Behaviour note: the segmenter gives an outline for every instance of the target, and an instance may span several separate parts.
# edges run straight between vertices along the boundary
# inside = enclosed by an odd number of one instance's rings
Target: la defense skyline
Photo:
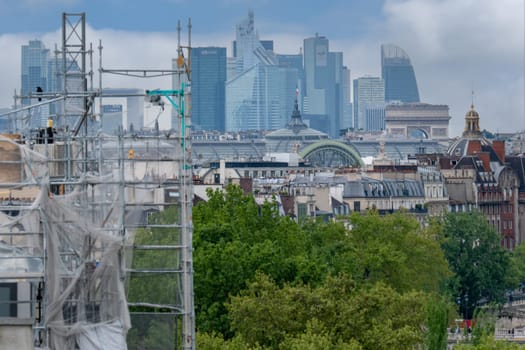
[[[324,132],[337,139],[340,129],[351,126],[352,120],[350,94],[350,70],[343,65],[343,52],[330,52],[328,38],[317,35],[304,39],[303,45],[304,49],[296,54],[287,54],[283,55],[273,52],[273,40],[261,40],[255,26],[254,12],[250,11],[247,17],[236,25],[235,38],[232,44],[233,57],[228,57],[226,61],[226,80],[223,87],[221,82],[224,76],[201,79],[213,71],[224,71],[224,61],[214,60],[203,61],[201,52],[213,52],[217,47],[202,47],[193,49],[197,63],[192,65],[192,109],[193,122],[196,128],[206,129],[212,126],[218,131],[275,130],[283,127],[292,113],[294,105],[295,91],[299,92],[299,103],[303,113],[303,118],[311,127]],[[209,100],[214,96],[223,96],[222,89],[225,97],[225,111],[223,115],[222,106],[218,103],[212,108]]]
[[[194,128],[204,130],[232,131],[255,130],[275,130],[284,126],[292,113],[295,90],[299,91],[298,101],[304,120],[310,127],[324,132],[333,138],[339,137],[341,130],[351,128],[369,131],[385,129],[385,106],[389,103],[410,103],[419,102],[419,94],[415,72],[407,53],[399,47],[391,44],[381,45],[381,77],[358,77],[353,83],[353,103],[350,98],[351,82],[349,68],[343,65],[343,52],[330,52],[329,39],[318,34],[303,40],[303,48],[296,54],[279,54],[274,52],[272,40],[261,40],[255,26],[254,13],[250,11],[247,17],[236,26],[235,39],[232,44],[233,57],[226,57],[226,47],[196,47],[192,49],[192,113]],[[49,52],[40,41],[30,41],[30,45],[38,47],[30,60],[22,56],[22,96],[34,91],[36,86],[44,85],[44,91],[60,91],[60,82],[52,77],[57,69],[49,57]],[[51,111],[45,111],[38,123],[42,127]],[[134,123],[135,128],[144,127],[143,116],[140,121]],[[29,70],[35,77],[31,84],[27,83]],[[384,89],[384,96],[377,92]],[[41,60],[38,54],[47,58]]]
[[[364,76],[353,80],[353,102],[350,95],[351,88],[350,69],[343,65],[343,53],[330,51],[328,38],[318,34],[303,40],[303,46],[297,54],[282,55],[274,52],[272,40],[261,40],[255,26],[254,14],[250,10],[248,17],[238,23],[232,47],[233,56],[221,61],[202,63],[197,55],[198,65],[192,65],[193,120],[196,127],[204,130],[237,131],[258,129],[273,130],[284,126],[292,110],[295,89],[299,91],[299,106],[302,111],[303,119],[310,127],[325,132],[333,138],[339,137],[341,130],[350,128],[365,130],[384,130],[385,106],[390,103],[420,103],[416,74],[408,55],[402,48],[392,44],[381,44],[381,77]],[[224,86],[215,78],[202,79],[203,71],[223,72],[226,64],[226,78]],[[203,106],[210,105],[211,96],[222,96],[223,90],[225,98],[225,113],[218,102],[213,113],[211,108],[205,110]],[[207,52],[218,47],[193,48]],[[225,76],[221,73],[220,81]],[[222,52],[227,52],[223,46]]]

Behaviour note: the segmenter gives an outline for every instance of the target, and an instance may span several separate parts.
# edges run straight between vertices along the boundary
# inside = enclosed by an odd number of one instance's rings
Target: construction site
[[[55,47],[56,61],[60,63],[56,79],[62,83],[60,91],[35,91],[28,95],[16,95],[14,109],[0,116],[7,120],[10,132],[0,136],[0,348],[33,349],[195,349],[195,329],[193,295],[192,228],[191,92],[191,21],[187,26],[187,42],[181,43],[181,26],[179,21],[177,49],[178,54],[171,69],[130,69],[119,67],[104,67],[102,42],[98,43],[98,70],[93,68],[97,52],[86,38],[86,14],[65,12],[62,16],[62,42]],[[171,105],[176,124],[168,134],[157,129],[146,135],[137,135],[121,127],[115,135],[101,133],[104,116],[100,107],[104,98],[127,97],[122,93],[105,93],[104,77],[110,74],[121,74],[141,79],[164,75],[173,76],[174,85],[164,90],[154,90],[137,93],[155,108]],[[40,118],[38,111],[43,108],[49,109],[46,127],[34,127],[34,118]],[[98,73],[98,86],[94,86],[93,78]]]

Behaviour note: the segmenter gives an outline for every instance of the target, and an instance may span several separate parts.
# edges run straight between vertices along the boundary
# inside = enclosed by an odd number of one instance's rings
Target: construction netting
[[[42,349],[170,349],[176,344],[177,318],[182,313],[181,266],[180,196],[181,192],[176,158],[181,159],[180,144],[156,139],[141,141],[99,137],[99,147],[89,154],[77,143],[56,143],[49,145],[29,145],[19,139],[0,138],[0,182],[2,206],[0,213],[0,281],[16,283],[23,281],[28,285],[27,301],[17,308],[35,320],[35,345]]]
[[[86,173],[63,186],[61,190],[68,194],[59,195],[52,193],[49,172],[50,159],[28,147],[8,139],[1,139],[0,146],[10,155],[3,157],[2,169],[6,169],[2,181],[3,199],[10,201],[1,215],[0,235],[4,253],[0,262],[0,277],[5,281],[26,279],[39,284],[38,296],[34,293],[35,287],[30,293],[35,304],[27,316],[36,318],[35,324],[40,323],[47,335],[40,337],[41,344],[35,339],[36,345],[53,349],[126,349],[125,338],[130,322],[124,287],[125,275],[122,253],[126,237],[122,230],[123,210],[119,196],[123,195],[111,174],[104,178]]]

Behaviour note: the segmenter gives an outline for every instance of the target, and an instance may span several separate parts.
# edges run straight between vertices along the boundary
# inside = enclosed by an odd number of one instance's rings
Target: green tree
[[[246,282],[252,279],[257,270],[264,272],[277,281],[281,282],[295,280],[299,266],[308,262],[306,258],[297,257],[306,251],[304,233],[294,221],[287,217],[279,217],[276,202],[268,202],[259,207],[252,197],[244,194],[238,186],[229,185],[224,192],[217,190],[208,192],[209,201],[198,205],[193,209],[194,231],[194,283],[197,326],[200,331],[215,331],[226,335],[233,336],[229,331],[229,322],[225,305],[231,295],[236,295],[246,287]]]
[[[504,301],[506,290],[513,286],[508,277],[508,270],[510,266],[510,260],[508,252],[501,247],[499,236],[487,222],[485,217],[478,212],[470,213],[450,213],[446,215],[441,223],[443,238],[442,247],[454,275],[449,281],[449,288],[451,293],[457,300],[459,307],[459,311],[465,319],[470,319],[479,303],[500,302]]]
[[[321,349],[340,350],[362,350],[362,346],[355,340],[351,340],[346,343],[340,341],[334,344],[332,337],[328,331],[323,326],[320,322],[314,319],[312,321],[308,321],[306,327],[306,332],[293,336],[287,336],[285,340],[280,345],[279,350],[317,350]]]
[[[298,224],[289,218],[279,216],[275,201],[257,205],[251,196],[243,194],[239,187],[230,185],[224,190],[208,191],[209,201],[194,206],[194,283],[197,327],[200,332],[218,332],[228,339],[243,333],[251,346],[258,344],[275,347],[284,340],[306,335],[306,323],[318,318],[329,330],[338,329],[342,332],[353,325],[330,324],[330,317],[338,319],[347,306],[330,301],[323,315],[311,316],[314,309],[304,310],[303,299],[332,300],[331,294],[359,286],[370,293],[390,292],[393,288],[397,297],[427,297],[422,292],[437,292],[442,282],[450,273],[436,237],[423,230],[415,219],[405,214],[382,216],[372,212],[368,215],[354,215],[350,218],[353,228],[349,231],[340,223],[306,220]],[[274,287],[272,293],[280,296],[275,305],[261,303],[256,310],[261,319],[245,318],[256,323],[247,322],[230,327],[230,322],[241,318],[232,317],[231,299],[240,295],[246,298],[246,307],[251,304],[247,288],[251,280],[265,286],[263,281],[255,278],[257,271],[268,277]],[[392,331],[399,339],[403,333],[397,329],[402,321],[390,326],[387,320],[379,326]],[[285,316],[280,324],[281,316],[275,316],[275,310],[282,310],[297,317],[291,321]],[[411,339],[421,338],[422,333],[411,328],[404,336]],[[279,325],[275,330],[261,325],[270,321]],[[328,276],[353,276],[342,281]],[[322,332],[311,335],[325,337]],[[258,332],[273,333],[262,336]],[[257,343],[261,339],[265,339],[265,343]],[[418,326],[425,324],[423,311],[423,321]],[[243,308],[237,308],[238,315]],[[361,329],[367,331],[369,326]]]
[[[525,282],[525,244],[521,244],[516,247],[516,249],[511,252],[511,264],[508,275],[509,277],[510,283],[517,287],[521,284]]]
[[[485,336],[480,340],[478,344],[459,344],[454,346],[454,350],[518,350],[523,348],[523,346],[518,344],[505,341],[501,341],[495,340],[494,336],[493,334],[489,336]]]
[[[367,288],[355,289],[355,284],[348,276],[328,277],[323,285],[314,288],[304,285],[286,285],[279,287],[265,275],[257,274],[255,280],[238,296],[232,297],[229,307],[232,329],[250,346],[258,344],[271,349],[292,348],[307,341],[322,344],[331,344],[329,348],[382,350],[393,349],[411,349],[424,340],[422,326],[425,322],[425,314],[426,296],[420,292],[410,292],[400,294],[387,285],[379,283]]]
[[[225,340],[222,335],[215,333],[209,333],[197,332],[196,337],[196,348],[200,350],[262,350],[262,348],[258,345],[251,347],[247,344],[239,337],[234,337],[233,339]]]
[[[494,310],[484,309],[478,309],[475,314],[476,323],[473,328],[472,337],[472,343],[475,345],[479,345],[485,343],[487,337],[494,337],[495,332],[495,328],[497,316],[495,315]]]
[[[425,339],[426,349],[433,350],[443,350],[447,349],[447,327],[449,322],[448,311],[448,306],[446,302],[440,298],[435,298],[430,300],[429,304],[427,306],[427,327]]]
[[[449,269],[438,240],[426,230],[422,230],[418,221],[406,214],[400,213],[389,215],[381,216],[375,211],[371,211],[365,215],[356,213],[351,216],[352,229],[350,233],[350,241],[356,254],[356,268],[353,275],[365,282],[373,283],[379,281],[387,283],[399,291],[418,290],[437,293],[450,273]]]

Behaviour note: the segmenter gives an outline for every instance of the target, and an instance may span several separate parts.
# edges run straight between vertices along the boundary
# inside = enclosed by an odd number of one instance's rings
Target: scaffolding
[[[174,68],[165,70],[108,69],[102,66],[102,42],[99,43],[99,88],[93,89],[93,49],[86,46],[85,13],[63,13],[62,18],[62,47],[54,52],[61,91],[41,92],[25,96],[15,96],[15,100],[31,99],[32,103],[1,116],[14,121],[12,135],[1,136],[0,183],[0,289],[15,290],[16,297],[0,303],[0,316],[31,319],[35,349],[195,349],[195,322],[193,300],[192,234],[191,212],[193,195],[192,188],[190,88],[191,22],[188,20],[188,46],[180,45],[181,27],[178,23],[178,55]],[[164,133],[157,126],[151,134],[137,135],[120,128],[116,136],[100,132],[105,117],[102,112],[103,98],[126,96],[104,93],[103,78],[105,74],[120,74],[144,78],[162,75],[174,75],[178,88],[170,90],[152,90],[144,93],[144,98],[160,108],[165,100],[171,104],[178,124],[174,132]],[[26,127],[34,109],[44,105],[51,105],[48,126],[35,131]]]

